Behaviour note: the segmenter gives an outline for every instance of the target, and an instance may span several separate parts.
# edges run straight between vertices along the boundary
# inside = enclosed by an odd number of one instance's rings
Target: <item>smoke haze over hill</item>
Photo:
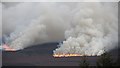
[[[90,55],[99,55],[103,53],[103,49],[105,48],[108,50],[109,50],[116,47],[118,42],[118,11],[118,7],[117,3],[98,3],[100,2],[92,3],[85,3],[73,2],[59,3],[53,2],[54,3],[45,2],[47,3],[42,2],[44,3],[16,3],[12,4],[8,3],[2,3],[3,7],[2,6],[3,14],[2,19],[3,21],[2,26],[3,32],[2,30],[4,40],[10,47],[15,49],[18,50],[23,49],[30,46],[34,44],[40,44],[48,42],[61,41],[63,41],[64,42],[60,44],[58,48],[53,51],[56,54],[60,54],[60,53],[64,54],[71,53],[83,54]],[[64,41],[62,40],[67,39]]]

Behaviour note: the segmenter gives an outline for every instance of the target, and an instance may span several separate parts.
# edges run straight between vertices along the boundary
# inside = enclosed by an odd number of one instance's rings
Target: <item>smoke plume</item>
[[[74,13],[72,20],[71,27],[70,29],[65,31],[65,36],[66,40],[62,42],[64,43],[62,44],[60,44],[58,48],[54,51],[54,54],[66,54],[68,53],[84,55],[102,55],[100,54],[104,53],[104,49],[107,50],[109,50],[116,46],[118,41],[118,28],[117,15],[115,11],[112,10],[114,9],[109,6],[111,6],[109,3],[109,5],[97,3],[94,4],[92,3],[88,4],[79,4],[75,7],[77,8],[73,10],[72,13]]]
[[[103,49],[105,48],[108,50],[109,50],[117,46],[118,40],[118,21],[117,3],[91,3],[74,2],[68,3],[70,2],[62,3],[54,3],[56,2],[51,3],[45,2],[47,3],[16,3],[12,4],[8,3],[2,3],[3,7],[3,26],[2,24],[3,32],[2,30],[4,39],[5,37],[5,42],[12,48],[16,49],[17,50],[23,49],[27,47],[32,45],[44,43],[49,42],[63,41],[63,43],[59,43],[61,44],[57,46],[59,47],[53,51],[55,55],[56,54],[60,54],[75,53],[83,55],[83,54],[88,55],[100,55],[103,53]],[[62,40],[66,39],[65,40],[65,41]]]

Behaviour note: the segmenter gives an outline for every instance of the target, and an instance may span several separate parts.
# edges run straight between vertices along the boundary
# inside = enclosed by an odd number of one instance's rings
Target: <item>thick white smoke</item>
[[[67,40],[63,41],[63,44],[60,44],[58,48],[55,51],[54,49],[54,54],[62,53],[66,54],[67,53],[74,53],[90,55],[98,55],[102,54],[103,50],[102,52],[103,48],[105,48],[110,49],[115,47],[118,41],[118,27],[117,8],[117,3],[82,3],[76,2],[72,3],[58,3],[52,2],[54,3],[49,3],[45,2],[47,3],[17,3],[13,5],[8,3],[3,3],[3,36],[5,36],[9,35],[10,36],[5,38],[6,40],[5,42],[12,48],[19,50],[35,44],[39,44],[48,42],[59,41],[66,39]]]
[[[104,48],[106,50],[112,49],[112,48],[117,46],[118,40],[118,27],[117,8],[111,4],[107,4],[93,3],[87,3],[89,4],[81,3],[83,4],[78,4],[74,10],[70,13],[73,13],[71,27],[70,29],[65,31],[65,35],[66,41],[63,41],[63,44],[60,44],[58,48],[54,51],[54,54],[69,54],[67,53],[73,54],[88,55],[100,55],[104,52]]]
[[[0,28],[2,28],[2,3],[0,3]],[[2,29],[0,29],[0,40],[1,40],[2,34]],[[0,41],[0,42],[1,42],[1,41]]]
[[[17,50],[22,49],[29,46],[37,44],[39,44],[47,42],[61,41],[64,40],[64,34],[65,30],[69,27],[69,23],[70,21],[68,20],[70,16],[69,16],[67,8],[66,10],[63,9],[66,8],[61,5],[54,3],[21,3],[15,6],[9,6],[11,7],[4,5],[8,3],[3,3],[3,36],[5,36],[6,43],[9,44],[10,47],[15,49]],[[6,35],[9,35],[9,37],[6,37]]]

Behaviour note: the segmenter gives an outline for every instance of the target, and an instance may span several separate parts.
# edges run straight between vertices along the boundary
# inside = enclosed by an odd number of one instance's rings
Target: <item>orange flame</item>
[[[1,47],[6,51],[17,51],[15,49],[11,48],[6,44],[5,44]]]
[[[78,56],[82,56],[84,55],[76,54],[55,54],[52,56],[57,57],[67,57]]]

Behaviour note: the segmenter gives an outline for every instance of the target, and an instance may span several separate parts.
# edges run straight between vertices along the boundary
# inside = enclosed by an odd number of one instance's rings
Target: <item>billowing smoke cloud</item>
[[[0,28],[2,28],[2,3],[0,3]],[[2,29],[0,29],[0,39],[2,36]]]
[[[3,6],[3,35],[5,39],[5,41],[10,47],[15,49],[17,50],[22,49],[29,46],[37,44],[39,44],[47,42],[61,41],[64,40],[64,34],[65,30],[69,27],[69,23],[70,21],[68,20],[70,16],[68,15],[68,11],[67,9],[63,11],[64,8],[67,8],[60,5],[59,5],[55,3],[21,3],[13,7],[14,6],[9,6],[11,7],[4,5],[7,3],[4,3]]]
[[[118,27],[117,8],[117,3],[75,3],[77,2],[71,3],[49,3],[45,2],[47,3],[18,3],[13,5],[11,4],[3,3],[3,35],[5,39],[5,41],[10,47],[15,49],[18,50],[23,49],[27,47],[35,44],[39,44],[49,42],[58,41],[62,41],[64,42],[60,44],[58,48],[54,50],[54,54],[58,54],[63,53],[61,54],[73,53],[91,55],[98,55],[103,53],[103,49],[105,48],[110,49],[115,47],[118,41]],[[67,39],[64,41],[62,40]]]
[[[116,46],[118,41],[118,27],[117,16],[116,11],[112,11],[114,10],[118,10],[117,9],[113,9],[112,5],[109,4],[109,5],[97,3],[92,3],[88,4],[78,4],[72,13],[74,13],[72,21],[71,27],[70,29],[65,31],[65,37],[67,40],[62,42],[64,43],[59,45],[60,47],[55,50],[54,53],[55,54],[66,54],[68,53],[84,55],[100,55],[104,52],[104,48],[106,50],[108,50]],[[116,8],[115,5],[114,8]]]

